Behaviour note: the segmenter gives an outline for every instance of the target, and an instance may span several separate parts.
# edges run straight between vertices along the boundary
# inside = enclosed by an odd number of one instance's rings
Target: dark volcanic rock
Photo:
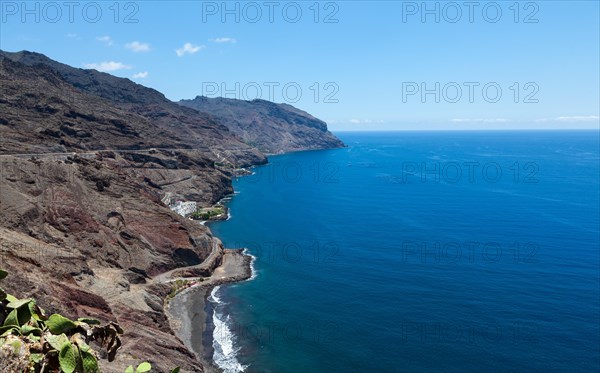
[[[117,150],[146,150],[152,148],[193,150],[215,160],[224,161],[238,167],[267,162],[264,155],[241,141],[223,125],[214,120],[211,116],[179,105],[167,99],[159,92],[128,80],[93,70],[78,69],[52,60],[41,54],[29,52],[12,53],[0,51],[0,72],[2,117],[8,124],[0,129],[4,141],[1,145],[0,153],[15,153],[24,150],[24,144],[13,144],[18,140],[26,142],[32,152],[112,149]]]
[[[193,108],[199,111],[211,114],[247,143],[264,152],[273,154],[292,151],[322,149],[344,147],[343,143],[331,133],[327,129],[326,123],[297,108],[287,104],[278,104],[262,100],[247,101],[223,98],[211,98],[199,96],[192,100],[180,100],[181,105]]]
[[[10,281],[3,281],[3,287],[18,297],[34,297],[49,313],[58,312],[70,317],[95,317],[105,322],[116,321],[124,327],[123,345],[114,362],[100,361],[104,372],[122,372],[128,366],[144,360],[151,362],[156,371],[168,371],[178,365],[185,372],[203,372],[202,366],[171,330],[161,303],[172,287],[156,279],[167,272],[209,275],[222,260],[220,244],[206,227],[177,215],[164,203],[167,199],[195,201],[204,208],[233,192],[231,178],[237,168],[266,162],[265,155],[251,145],[264,144],[263,150],[273,152],[343,146],[328,132],[324,123],[290,106],[259,102],[246,103],[239,107],[241,117],[256,116],[258,125],[250,131],[239,132],[227,117],[213,116],[169,101],[160,93],[125,79],[92,70],[77,69],[54,61],[40,54],[28,52],[9,53],[0,51],[0,267],[9,271]],[[265,141],[259,141],[263,130]]]
[[[160,201],[158,191],[133,177],[127,168],[115,163],[92,160],[76,163],[41,158],[37,161],[16,157],[0,157],[1,176],[0,181],[0,243],[2,261],[1,266],[10,272],[10,280],[2,284],[19,297],[35,297],[49,312],[58,312],[73,317],[95,317],[105,321],[118,321],[126,330],[124,346],[114,363],[104,366],[104,371],[123,371],[126,366],[135,362],[132,356],[151,361],[154,355],[148,353],[155,347],[161,354],[161,361],[153,360],[153,364],[163,372],[178,365],[187,367],[183,371],[199,371],[192,355],[180,351],[185,348],[174,334],[165,329],[165,313],[156,308],[156,302],[148,305],[145,286],[151,276],[180,267],[188,262],[199,263],[211,253],[212,241],[210,233],[205,227],[178,216]],[[98,190],[95,180],[106,179],[110,179],[110,185],[104,190]],[[138,336],[144,336],[143,343],[137,340]]]

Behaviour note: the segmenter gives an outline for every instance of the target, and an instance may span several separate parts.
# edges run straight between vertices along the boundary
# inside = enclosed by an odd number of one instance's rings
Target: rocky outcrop
[[[125,329],[124,346],[113,363],[104,366],[105,371],[124,371],[125,367],[142,359],[148,360],[162,372],[179,365],[186,371],[201,371],[193,356],[170,330],[162,308],[162,292],[170,292],[168,285],[163,285],[164,289],[147,286],[151,277],[170,270],[203,262],[211,253],[213,238],[207,229],[177,215],[160,201],[158,190],[130,176],[129,171],[118,164],[94,159],[70,162],[39,159],[4,158],[0,198],[2,227],[0,231],[2,266],[14,275],[5,284],[9,291],[21,297],[34,297],[50,312],[59,312],[73,318],[86,316],[95,317],[105,322],[116,321]]]
[[[147,359],[161,373],[180,365],[184,372],[202,372],[203,368],[194,355],[172,331],[163,308],[165,298],[173,290],[163,280],[170,276],[208,275],[221,263],[223,247],[207,228],[172,211],[165,202],[192,201],[199,207],[209,207],[233,191],[230,179],[239,168],[267,162],[263,153],[241,140],[215,117],[171,102],[158,92],[124,79],[95,71],[78,69],[53,61],[43,55],[28,52],[10,53],[0,52],[0,267],[11,272],[11,279],[2,286],[20,298],[33,297],[50,313],[57,312],[69,317],[95,317],[104,322],[117,321],[125,330],[123,345],[114,362],[100,361],[104,372],[123,372],[126,367]],[[342,144],[332,140],[320,122],[296,113],[297,121],[307,121],[308,137],[295,143],[299,147],[320,132],[324,138],[319,146]],[[281,150],[294,150],[288,146]]]
[[[0,51],[0,81],[2,88],[1,99],[3,124],[0,129],[3,139],[0,150],[4,154],[28,152],[35,153],[104,150],[146,150],[154,148],[186,150],[195,151],[184,161],[193,162],[194,154],[201,155],[213,161],[238,167],[266,162],[264,155],[241,141],[225,127],[209,115],[182,106],[170,101],[157,91],[137,84],[129,80],[93,70],[78,69],[56,62],[38,53],[26,52],[11,53]]]
[[[223,98],[211,98],[199,96],[191,100],[180,100],[180,104],[212,115],[248,144],[256,147],[265,153],[274,154],[293,151],[322,149],[343,147],[344,143],[328,131],[326,123],[297,108],[287,104],[278,104],[262,100],[247,101]]]

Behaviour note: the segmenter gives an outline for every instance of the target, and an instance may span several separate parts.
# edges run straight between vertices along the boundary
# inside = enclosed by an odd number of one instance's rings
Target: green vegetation
[[[142,362],[142,363],[138,365],[136,369],[134,370],[133,366],[129,366],[125,371],[125,373],[142,373],[150,371],[152,368],[151,364],[147,362]],[[169,372],[172,373],[179,373],[180,371],[180,367],[176,367]]]
[[[105,349],[109,361],[113,361],[117,351],[121,345],[120,336],[124,332],[117,323],[100,326],[100,321],[90,318],[78,318],[76,322],[56,313],[46,318],[44,310],[38,307],[34,299],[17,299],[0,288],[0,372],[21,372],[44,373],[56,372],[71,373],[99,373],[98,354],[89,345],[92,341]],[[130,365],[124,373],[142,373],[150,371],[153,367],[147,362],[143,362],[135,369]],[[181,289],[196,281],[177,280],[176,285]],[[6,278],[8,273],[0,268],[0,280]],[[180,367],[176,367],[169,373],[180,373]]]
[[[233,164],[229,163],[217,162],[214,163],[215,167],[217,167],[223,169],[232,169],[234,168]]]
[[[201,208],[194,212],[190,217],[196,220],[209,220],[213,219],[218,216],[226,214],[225,206],[220,205],[214,205],[216,206],[205,208]]]
[[[98,320],[86,318],[80,318],[74,321],[57,314],[47,317],[44,312],[33,299],[18,299],[0,289],[0,357],[0,371],[47,372],[63,372],[68,373],[79,372],[88,373],[99,372],[97,352],[90,348],[89,343],[94,342],[106,350],[109,362],[113,360],[118,349],[121,345],[119,336],[124,332],[115,322],[101,327]],[[6,271],[0,270],[0,280],[8,276]]]
[[[172,298],[178,293],[186,288],[190,286],[191,281],[179,279],[172,282],[171,283],[171,291],[167,296],[167,300]]]
[[[195,285],[199,282],[203,282],[204,278],[201,277],[194,280],[180,279],[171,282],[171,290],[169,294],[167,295],[166,300],[168,301],[171,299],[180,292],[190,287]]]
[[[151,370],[151,364],[147,362],[141,362],[143,363],[139,364],[135,370],[135,372],[133,366],[130,365],[125,371],[125,373],[142,373],[147,372]]]

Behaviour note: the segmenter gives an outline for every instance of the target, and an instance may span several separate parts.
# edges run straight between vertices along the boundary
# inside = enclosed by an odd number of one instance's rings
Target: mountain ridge
[[[233,191],[231,180],[238,168],[267,163],[267,156],[240,139],[214,116],[172,102],[159,92],[126,79],[95,71],[69,67],[36,52],[0,52],[0,264],[13,275],[4,288],[17,296],[36,298],[44,309],[71,317],[95,317],[104,322],[118,322],[125,330],[123,345],[114,362],[99,361],[104,372],[122,372],[128,366],[147,359],[159,371],[167,371],[177,366],[188,372],[202,372],[208,367],[174,332],[164,306],[165,299],[173,290],[170,284],[155,280],[165,273],[177,273],[177,268],[196,268],[192,272],[199,276],[208,275],[223,262],[225,249],[206,227],[177,214],[169,206],[170,201],[194,201],[200,207],[211,206]]]
[[[191,100],[180,100],[179,104],[217,117],[232,132],[248,144],[254,146],[264,153],[275,154],[294,151],[344,147],[344,143],[328,131],[326,123],[303,111],[291,105],[284,103],[279,104],[259,99],[249,101],[219,97],[211,98],[204,96],[197,96]]]

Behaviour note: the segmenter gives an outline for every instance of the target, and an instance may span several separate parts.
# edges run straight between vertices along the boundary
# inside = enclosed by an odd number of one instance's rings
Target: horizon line
[[[557,131],[555,132],[564,131],[589,131],[600,132],[600,127],[598,128],[520,128],[502,129],[498,128],[486,129],[482,129],[478,128],[474,129],[358,129],[354,130],[350,129],[328,129],[329,131],[334,133],[339,132],[511,132],[518,131],[522,132],[529,131],[544,132]]]

